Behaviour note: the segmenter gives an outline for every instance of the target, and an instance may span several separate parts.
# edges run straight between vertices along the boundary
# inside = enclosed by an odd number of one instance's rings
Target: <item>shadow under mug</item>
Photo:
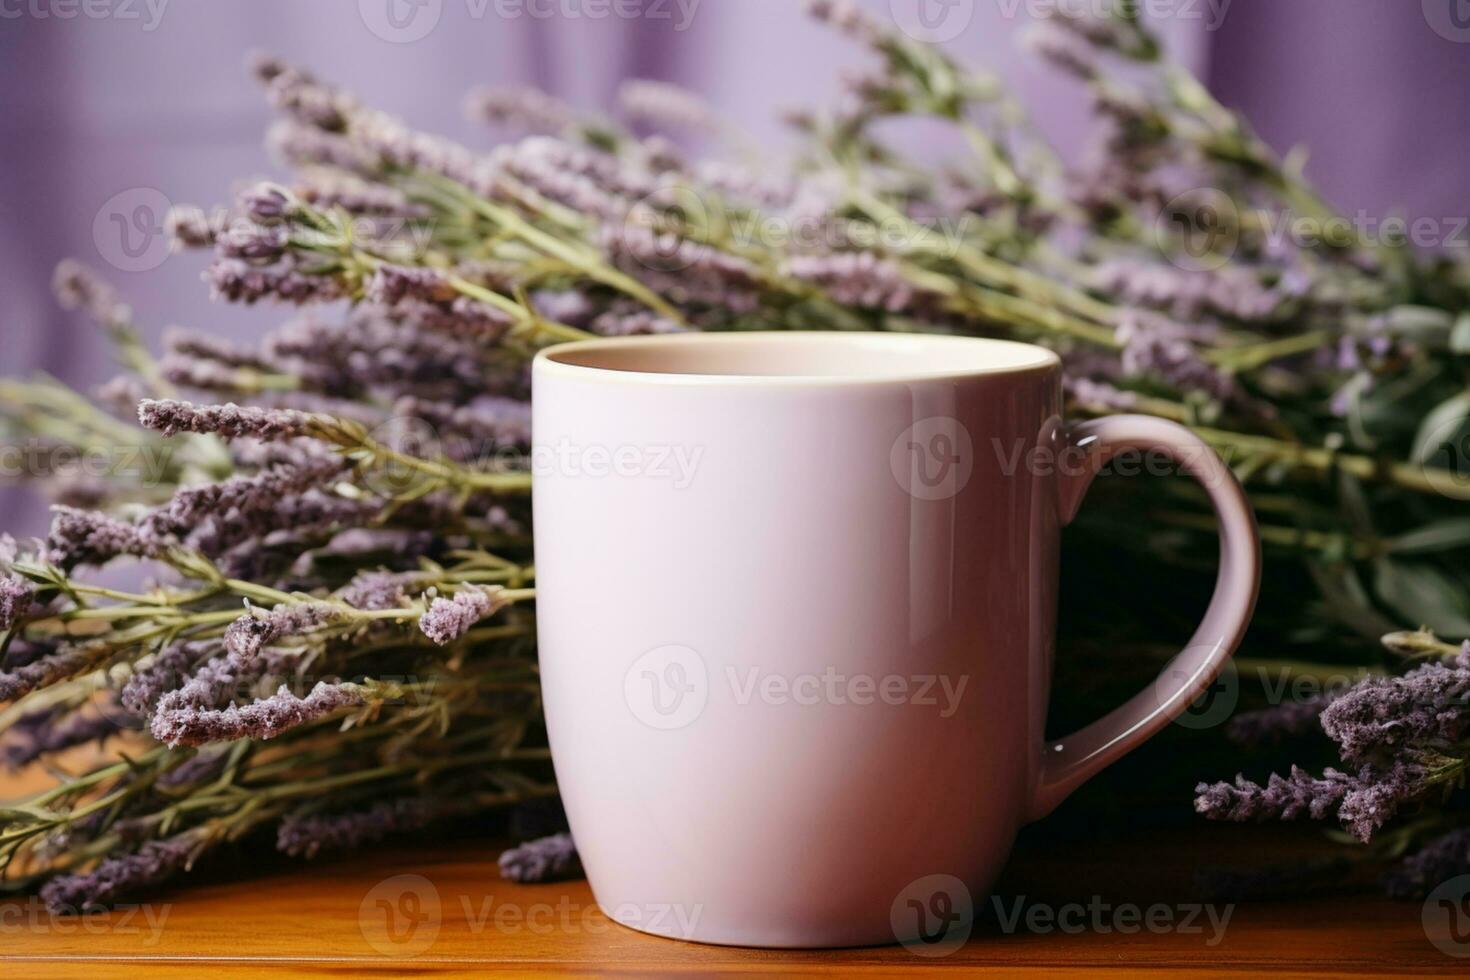
[[[611,339],[565,344],[540,352],[533,365],[533,463],[539,650],[550,745],[570,824],[598,904],[613,920],[650,933],[712,943],[780,947],[825,947],[903,942],[926,954],[963,940],[1021,825],[1047,814],[1078,785],[1164,727],[1210,685],[1244,634],[1259,586],[1259,541],[1244,492],[1214,452],[1186,428],[1154,417],[1119,416],[1068,424],[1061,419],[1060,361],[1033,345],[970,338],[862,333],[743,333]],[[1059,537],[1100,468],[1122,450],[1158,454],[1202,483],[1219,517],[1221,558],[1215,594],[1194,638],[1155,685],[1088,727],[1062,740],[1043,741],[1055,633]]]

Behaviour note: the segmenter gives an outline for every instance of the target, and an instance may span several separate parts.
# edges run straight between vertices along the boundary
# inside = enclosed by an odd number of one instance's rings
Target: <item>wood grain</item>
[[[1163,906],[1177,923],[1200,898],[1193,891],[1194,870],[1203,862],[1222,865],[1295,858],[1326,847],[1317,834],[1296,829],[1213,827],[1191,834],[1176,833],[1116,844],[1032,845],[1019,853],[998,889],[1010,908],[1076,909],[1077,929],[1008,932],[999,926],[992,902],[983,902],[975,933],[966,945],[943,958],[922,958],[901,947],[803,952],[723,948],[654,938],[614,925],[597,909],[585,881],[525,887],[500,880],[493,841],[442,841],[416,847],[401,844],[347,858],[309,863],[226,864],[205,872],[200,884],[139,897],[139,907],[75,919],[55,919],[24,899],[0,904],[0,976],[193,976],[203,969],[236,968],[255,976],[470,976],[487,974],[656,975],[733,972],[777,976],[823,970],[866,976],[911,975],[918,970],[1060,976],[1096,971],[1209,975],[1227,971],[1270,972],[1277,976],[1360,973],[1381,976],[1461,972],[1468,961],[1451,958],[1428,941],[1418,903],[1397,903],[1370,893],[1302,901],[1246,902],[1232,908],[1221,937],[1201,914],[1194,930],[1115,930],[1118,905]],[[398,934],[388,935],[384,908],[393,909]],[[1086,911],[1093,904],[1107,907],[1099,921]]]

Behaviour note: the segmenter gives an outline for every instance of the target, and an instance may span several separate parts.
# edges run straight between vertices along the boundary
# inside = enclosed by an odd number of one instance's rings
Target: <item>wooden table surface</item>
[[[1333,898],[1215,903],[1214,916],[1195,906],[1194,871],[1202,861],[1224,866],[1329,847],[1307,828],[1204,827],[1115,844],[1029,845],[1017,855],[998,888],[1010,916],[1022,901],[1023,925],[1008,932],[985,901],[969,942],[946,955],[930,959],[898,946],[830,951],[773,951],[706,946],[650,937],[613,924],[597,909],[585,881],[524,887],[499,879],[494,842],[470,839],[386,846],[348,857],[304,863],[269,860],[248,869],[235,862],[205,872],[202,883],[139,897],[138,906],[80,918],[56,919],[25,899],[0,904],[0,976],[172,977],[232,966],[250,975],[341,976],[369,975],[470,976],[493,972],[644,976],[728,972],[775,975],[832,970],[865,976],[910,975],[922,970],[1062,975],[1085,971],[1125,971],[1129,977],[1166,971],[1200,975],[1231,971],[1270,971],[1275,977],[1327,972],[1389,975],[1464,974],[1470,955],[1470,939],[1430,941],[1419,902],[1397,902],[1366,892]],[[1169,927],[1138,928],[1151,909]],[[1068,926],[1046,928],[1054,916]]]

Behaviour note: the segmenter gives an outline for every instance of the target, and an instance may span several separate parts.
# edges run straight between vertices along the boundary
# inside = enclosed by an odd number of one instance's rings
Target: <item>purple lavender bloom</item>
[[[879,43],[883,39],[884,32],[880,24],[853,0],[805,0],[805,9],[808,15],[853,39],[870,45]]]
[[[9,769],[17,770],[47,755],[92,742],[101,743],[119,731],[119,726],[104,713],[86,710],[68,712],[41,712],[36,724],[26,726],[19,732],[12,731],[12,737],[0,750],[0,758]]]
[[[1406,745],[1417,744],[1443,749],[1459,741],[1470,728],[1470,657],[1461,654],[1447,663],[1431,662],[1414,669],[1399,677],[1371,677],[1363,680],[1328,706],[1322,713],[1322,725],[1328,736],[1339,744],[1344,759],[1363,760],[1382,754],[1392,754]]]
[[[727,308],[735,312],[750,312],[759,308],[759,271],[745,259],[722,252],[710,246],[684,239],[672,234],[658,234],[642,225],[622,223],[605,227],[601,235],[602,247],[612,261],[623,271],[635,276],[651,288],[681,303],[696,303]]]
[[[238,199],[239,208],[252,221],[259,225],[271,225],[278,224],[287,218],[296,205],[291,193],[281,186],[267,182],[252,186],[241,193]]]
[[[1289,777],[1272,773],[1264,787],[1238,775],[1235,782],[1201,783],[1196,787],[1195,810],[1211,819],[1237,821],[1293,820],[1303,816],[1321,820],[1334,812],[1350,832],[1365,842],[1407,802],[1422,794],[1427,788],[1425,771],[1415,765],[1396,763],[1386,770],[1366,765],[1354,775],[1327,768],[1319,779],[1293,765]]]
[[[150,714],[157,703],[167,692],[174,690],[200,660],[216,650],[216,644],[208,642],[175,642],[155,655],[148,666],[135,669],[121,689],[119,700],[124,709],[136,716],[144,717]]]
[[[289,814],[282,820],[277,833],[277,848],[280,852],[297,857],[313,858],[322,850],[350,850],[395,834],[420,829],[433,819],[436,807],[420,798],[377,802],[366,810],[332,814]]]
[[[326,173],[312,173],[293,188],[298,196],[318,209],[340,208],[355,215],[376,216],[426,217],[431,213],[427,206],[411,202],[403,192],[388,186],[374,183],[350,173]]]
[[[120,417],[131,418],[136,415],[138,404],[153,393],[136,375],[122,374],[114,377],[96,388],[93,393],[95,400]]]
[[[198,840],[186,834],[163,840],[146,842],[133,854],[105,859],[91,872],[62,875],[52,879],[41,890],[41,898],[54,914],[74,914],[81,911],[109,906],[125,894],[161,883],[179,871],[188,869],[200,845]]]
[[[28,583],[14,576],[0,575],[0,633],[4,633],[19,623],[29,609],[34,598],[34,590]]]
[[[80,564],[103,565],[116,558],[124,556],[151,557],[160,550],[161,542],[148,536],[146,530],[97,512],[61,506],[55,508],[52,525],[45,546],[45,556],[48,561],[68,571]]]
[[[277,466],[256,475],[232,477],[217,483],[185,488],[175,492],[168,503],[152,511],[144,522],[149,534],[158,537],[183,535],[190,529],[217,516],[233,522],[242,522],[258,514],[277,511],[290,496],[330,483],[348,466],[347,462],[339,457],[324,457],[299,466]],[[278,525],[268,522],[267,529],[273,529]]]
[[[421,631],[437,645],[444,646],[460,638],[478,622],[489,617],[506,603],[499,595],[504,591],[498,587],[482,588],[475,586],[465,586],[450,599],[441,597],[434,599],[428,611],[424,613],[419,622]]]
[[[282,227],[235,222],[217,236],[216,244],[217,254],[225,259],[245,260],[251,262],[275,262],[284,256],[288,243],[288,235]]]
[[[1385,876],[1384,883],[1389,893],[1395,897],[1421,899],[1440,884],[1452,878],[1470,873],[1470,827],[1463,827],[1451,831],[1428,842],[1415,854],[1407,858],[1395,869]]]
[[[61,306],[68,310],[80,310],[99,324],[116,325],[130,323],[132,316],[131,309],[122,301],[114,289],[100,278],[94,271],[78,262],[68,259],[58,264],[53,277],[53,289]]]
[[[367,301],[391,307],[409,298],[435,302],[452,300],[456,294],[445,273],[436,269],[383,264],[378,267],[364,289],[364,296]]]
[[[724,127],[709,105],[696,94],[680,86],[664,82],[629,78],[619,86],[617,97],[620,108],[631,119],[670,128],[686,129],[694,132],[711,134],[720,132]]]
[[[1135,376],[1152,375],[1183,392],[1202,391],[1218,399],[1229,399],[1237,390],[1234,380],[1220,372],[1203,360],[1194,346],[1178,327],[1152,318],[1136,311],[1124,311],[1116,330],[1116,337],[1123,342],[1122,362],[1125,373]]]
[[[397,572],[376,571],[359,573],[341,593],[342,600],[357,609],[367,611],[383,610],[404,607],[408,601],[408,589],[423,578],[422,573],[413,572],[401,573]]]
[[[14,701],[37,689],[78,674],[92,664],[92,658],[82,651],[70,649],[57,652],[39,644],[23,652],[35,651],[39,654],[32,659],[27,659],[5,672],[0,672],[0,702]],[[16,646],[12,643],[12,655]]]
[[[570,833],[560,833],[544,838],[528,842],[502,852],[498,862],[501,875],[506,880],[519,883],[543,883],[581,875],[581,863]]]
[[[609,337],[661,334],[683,332],[686,328],[675,322],[648,310],[636,310],[628,312],[610,310],[597,316],[590,325],[592,332]]]
[[[577,122],[577,115],[570,106],[538,89],[527,87],[510,86],[494,88],[477,88],[468,93],[464,102],[464,112],[467,118],[534,133],[553,134],[569,128]]]
[[[222,222],[211,220],[202,209],[195,206],[174,206],[168,211],[165,221],[165,230],[176,250],[199,249],[213,247],[219,234],[223,229]]]
[[[841,304],[897,312],[909,310],[932,298],[906,280],[897,264],[869,252],[848,252],[826,255],[796,256],[788,262],[785,271],[795,278],[818,285],[835,301]]]
[[[1234,782],[1200,783],[1196,788],[1195,810],[1211,819],[1241,822],[1275,819],[1292,820],[1306,815],[1313,819],[1322,819],[1334,812],[1350,789],[1357,784],[1353,776],[1331,769],[1325,770],[1322,778],[1317,778],[1293,765],[1288,777],[1272,773],[1264,787],[1238,774]]]
[[[211,781],[223,771],[229,758],[229,752],[224,750],[216,751],[200,750],[181,763],[161,774],[156,781],[157,786],[167,789],[184,787]]]
[[[268,297],[291,304],[328,301],[343,298],[343,286],[337,277],[327,274],[313,274],[289,256],[272,266],[262,266],[237,258],[217,258],[203,274],[214,298],[251,304]]]
[[[282,119],[273,124],[267,132],[266,141],[267,148],[273,158],[285,165],[297,168],[327,167],[369,178],[381,171],[381,161],[377,155],[339,134],[328,132],[288,119]]]
[[[252,664],[260,655],[263,648],[279,639],[308,632],[341,616],[343,610],[329,603],[304,603],[293,605],[280,605],[263,615],[246,614],[233,622],[226,630],[224,638],[225,645],[235,663],[242,665]]]
[[[1244,745],[1263,745],[1275,743],[1290,738],[1322,731],[1320,720],[1323,710],[1335,700],[1338,694],[1334,692],[1321,694],[1301,700],[1286,701],[1261,710],[1242,713],[1231,719],[1225,731],[1231,740]]]
[[[1375,832],[1396,815],[1400,807],[1423,794],[1428,787],[1425,770],[1415,764],[1395,762],[1389,769],[1377,772],[1370,778],[1362,778],[1343,799],[1337,814],[1346,829],[1364,843],[1369,842]]]
[[[355,685],[319,682],[305,698],[297,698],[284,683],[273,696],[242,706],[233,704],[224,708],[172,707],[169,695],[161,701],[150,726],[153,737],[171,747],[244,739],[269,740],[291,729],[347,708],[363,705],[361,689]]]
[[[145,428],[160,431],[167,437],[182,432],[214,434],[227,439],[244,438],[274,440],[310,436],[314,423],[313,417],[306,413],[283,409],[263,409],[227,403],[223,405],[201,406],[185,401],[147,399],[140,403],[138,410],[139,423]]]

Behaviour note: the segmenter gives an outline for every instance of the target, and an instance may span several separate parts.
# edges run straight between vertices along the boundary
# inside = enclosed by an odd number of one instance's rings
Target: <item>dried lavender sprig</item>
[[[93,742],[101,743],[119,732],[120,726],[106,712],[89,710],[55,713],[43,712],[38,724],[19,732],[12,730],[10,739],[0,749],[0,757],[10,769],[17,770],[45,756]]]
[[[1294,766],[1287,777],[1272,773],[1265,787],[1237,775],[1235,782],[1201,783],[1196,787],[1195,810],[1211,819],[1237,821],[1292,820],[1304,816],[1320,820],[1335,812],[1347,830],[1365,843],[1405,804],[1423,795],[1432,785],[1431,772],[1414,763],[1395,762],[1385,770],[1366,765],[1354,775],[1328,768],[1320,779]]]
[[[1399,677],[1367,677],[1323,710],[1321,720],[1324,731],[1338,744],[1345,760],[1364,760],[1382,754],[1392,754],[1406,745],[1447,749],[1470,732],[1470,655],[1462,654],[1446,662],[1429,662]]]
[[[560,833],[522,844],[503,852],[497,862],[503,879],[519,883],[543,883],[581,875],[581,862],[570,833]]]
[[[1416,853],[1406,858],[1384,877],[1384,885],[1389,894],[1399,898],[1421,899],[1440,884],[1458,876],[1470,874],[1470,827],[1460,827],[1431,840]]]
[[[623,112],[632,119],[661,126],[684,129],[707,134],[717,134],[728,128],[707,102],[689,90],[671,83],[641,79],[629,79],[620,84],[617,94],[618,103]]]
[[[504,589],[498,587],[486,588],[471,585],[463,587],[451,598],[436,597],[419,620],[420,630],[437,645],[444,646],[460,638],[478,622],[491,616],[510,601]]]
[[[294,257],[288,254],[284,259],[270,266],[263,266],[238,258],[219,258],[210,265],[203,275],[214,297],[229,301],[250,304],[266,298],[297,305],[316,302],[324,302],[343,298],[345,291],[341,279],[336,276],[306,271]]]
[[[784,271],[795,278],[819,285],[834,301],[845,305],[899,312],[911,309],[926,298],[926,294],[907,280],[896,263],[869,252],[849,252],[826,255],[796,256],[788,261]]]
[[[469,119],[536,133],[553,134],[569,129],[578,122],[578,114],[571,106],[539,89],[519,86],[483,87],[471,90],[464,99],[464,114]]]
[[[68,648],[57,650],[38,645],[35,649],[40,655],[7,671],[0,672],[0,702],[14,701],[38,689],[76,675],[95,662],[95,657],[80,649]]]
[[[115,289],[105,282],[92,270],[73,260],[63,260],[56,268],[53,280],[53,289],[62,307],[68,310],[79,310],[101,325],[112,327],[131,325],[132,309],[121,299]]]
[[[279,606],[258,616],[254,610],[234,621],[226,630],[224,639],[225,645],[236,664],[247,665],[254,663],[265,646],[285,637],[300,635],[332,622],[345,614],[341,608],[329,603],[301,603]]]
[[[174,708],[166,695],[151,721],[150,727],[153,737],[171,747],[233,741],[243,738],[269,740],[297,727],[347,708],[361,706],[364,702],[363,688],[352,683],[334,684],[319,682],[305,698],[299,698],[283,683],[273,696],[245,705],[231,705],[221,709],[203,708],[195,706]]]
[[[138,419],[142,426],[170,436],[183,432],[218,435],[226,439],[247,438],[273,440],[308,437],[315,434],[319,420],[310,414],[291,410],[244,407],[231,403],[209,406],[199,406],[187,401],[147,399],[138,405]]]
[[[45,547],[45,560],[68,572],[78,565],[104,565],[118,557],[155,557],[166,547],[167,543],[150,534],[149,529],[129,524],[95,511],[87,511],[59,505],[53,509],[54,516]]]
[[[52,913],[65,914],[110,906],[125,894],[159,884],[179,871],[188,869],[203,844],[203,839],[192,831],[171,838],[146,842],[135,853],[106,859],[90,872],[58,876],[45,884],[41,890],[41,898]]]
[[[1234,742],[1245,745],[1264,745],[1303,735],[1322,732],[1321,720],[1322,711],[1336,699],[1338,692],[1329,692],[1298,700],[1286,701],[1268,708],[1239,714],[1232,718],[1226,728],[1227,735]]]
[[[218,651],[218,643],[209,641],[197,642],[175,642],[155,655],[147,666],[135,668],[119,693],[119,701],[125,710],[141,718],[150,715],[159,699],[176,688],[194,666],[207,656]]]
[[[369,809],[335,814],[295,813],[285,815],[277,829],[277,850],[295,857],[313,858],[323,850],[351,850],[381,840],[391,835],[417,830],[428,824],[436,815],[436,807],[428,800],[417,798],[406,798],[375,803]]]
[[[30,608],[35,597],[35,591],[28,583],[14,576],[0,574],[0,634],[5,633],[21,621]]]

